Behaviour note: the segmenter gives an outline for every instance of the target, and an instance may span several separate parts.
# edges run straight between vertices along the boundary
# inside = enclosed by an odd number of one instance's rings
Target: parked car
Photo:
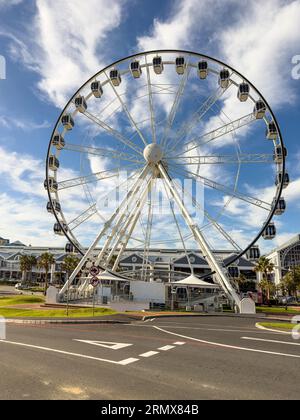
[[[16,289],[19,290],[24,290],[29,288],[29,286],[21,283],[17,283],[15,286]]]

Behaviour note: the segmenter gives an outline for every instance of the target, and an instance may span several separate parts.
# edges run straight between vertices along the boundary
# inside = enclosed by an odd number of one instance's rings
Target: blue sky
[[[267,0],[262,3],[257,1],[221,0],[150,1],[142,0],[92,0],[67,2],[58,0],[0,1],[0,54],[6,58],[6,80],[0,80],[0,177],[1,181],[0,200],[0,236],[33,244],[56,245],[64,244],[65,240],[52,234],[53,217],[44,210],[47,199],[43,186],[46,150],[53,127],[62,108],[75,91],[92,75],[114,61],[138,52],[157,49],[187,49],[219,58],[235,68],[247,77],[264,95],[277,116],[289,154],[287,165],[292,182],[284,192],[288,207],[285,214],[275,220],[278,228],[277,238],[270,243],[261,242],[262,249],[267,250],[283,242],[300,231],[300,170],[299,121],[300,81],[292,78],[292,57],[300,54],[300,1]],[[232,206],[229,210],[229,218],[223,221],[223,226],[234,231],[243,244],[247,242],[245,230],[251,236],[259,226],[255,212],[245,215],[246,207]],[[267,197],[273,185],[273,176],[257,172],[242,174],[242,182]],[[65,175],[77,173],[79,162],[67,157],[63,160]],[[221,105],[225,111],[230,109],[230,103],[225,101]],[[248,141],[254,141],[256,133],[252,131]],[[75,200],[74,194],[65,200]]]

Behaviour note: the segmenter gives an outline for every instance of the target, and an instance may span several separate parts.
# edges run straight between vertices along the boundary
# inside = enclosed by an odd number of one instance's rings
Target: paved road
[[[138,322],[128,325],[51,325],[43,326],[7,325],[7,339],[0,342],[0,399],[195,399],[298,399],[300,386],[300,341],[295,341],[288,335],[267,332],[255,329],[255,319],[204,317],[202,318],[172,318],[160,319],[144,323]]]

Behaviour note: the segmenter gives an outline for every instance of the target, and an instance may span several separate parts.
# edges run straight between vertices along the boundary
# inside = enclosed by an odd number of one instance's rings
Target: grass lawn
[[[285,310],[285,307],[256,307],[257,311],[257,312],[270,313],[290,314],[299,314],[300,316],[300,310],[290,309]]]
[[[93,313],[92,308],[87,308],[69,309],[69,313],[68,317],[67,317],[66,313],[66,309],[41,309],[39,308],[35,309],[13,308],[11,306],[17,307],[18,305],[29,304],[29,305],[33,304],[44,303],[45,300],[44,297],[34,296],[29,296],[21,295],[23,296],[4,297],[0,297],[0,315],[6,318],[29,317],[57,318],[65,317],[68,318],[81,317],[92,317]],[[111,315],[117,312],[108,308],[95,308],[95,316],[100,317],[98,316]]]
[[[300,324],[288,323],[279,323],[265,322],[261,322],[257,324],[267,328],[274,329],[290,331],[297,325],[299,325]]]

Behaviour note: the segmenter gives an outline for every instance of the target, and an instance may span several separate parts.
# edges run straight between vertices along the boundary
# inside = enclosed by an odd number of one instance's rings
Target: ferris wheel
[[[138,278],[149,281],[151,249],[178,248],[185,253],[192,271],[189,250],[199,249],[224,291],[238,304],[239,300],[226,269],[246,253],[251,260],[259,256],[258,239],[273,239],[277,233],[273,217],[281,215],[287,206],[281,192],[289,185],[289,176],[285,171],[285,160],[287,153],[276,118],[268,103],[254,85],[236,70],[221,61],[196,52],[173,50],[163,50],[139,53],[115,62],[97,73],[79,88],[62,111],[54,127],[47,153],[45,186],[49,199],[47,210],[55,216],[54,233],[68,237],[67,250],[76,250],[84,256],[69,280],[70,284],[89,260],[106,271],[117,272],[127,278],[137,277],[137,272],[120,272],[119,264],[128,249],[136,249],[142,260]],[[232,249],[231,257],[225,259],[217,249]],[[184,186],[186,180],[190,180],[188,188]]]

